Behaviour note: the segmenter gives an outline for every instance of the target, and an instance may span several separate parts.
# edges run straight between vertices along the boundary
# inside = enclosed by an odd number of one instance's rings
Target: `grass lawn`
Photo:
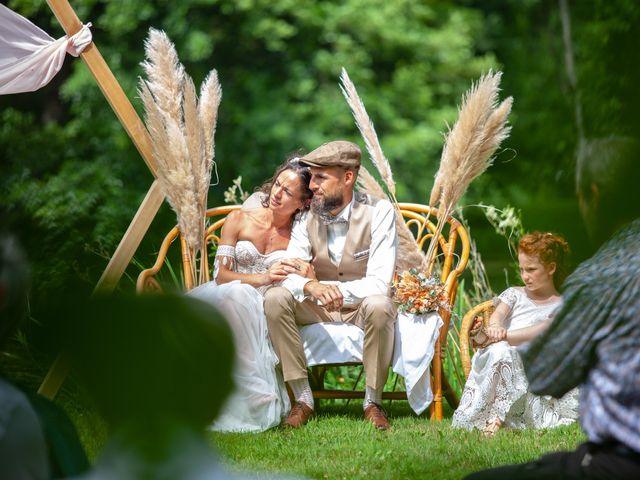
[[[531,460],[547,452],[573,448],[584,440],[584,435],[577,424],[550,430],[501,430],[493,439],[486,439],[478,432],[462,431],[451,427],[451,411],[445,401],[445,419],[440,423],[430,421],[425,414],[417,418],[406,402],[399,401],[383,403],[393,425],[389,432],[379,432],[363,421],[361,401],[353,401],[348,406],[342,401],[323,401],[317,414],[306,427],[295,431],[276,429],[257,434],[208,433],[208,438],[230,467],[240,471],[263,472],[283,472],[318,479],[410,479],[417,478],[458,479],[471,472],[498,465]],[[68,380],[55,401],[63,407],[75,425],[91,461],[95,460],[109,436],[105,424],[90,402],[72,380]],[[45,372],[23,371],[16,368],[12,371],[25,384],[36,387]]]
[[[212,444],[230,467],[238,471],[261,472],[278,472],[303,475],[315,479],[410,479],[435,478],[439,480],[458,479],[471,472],[498,465],[531,460],[547,452],[573,448],[585,439],[578,424],[550,430],[501,430],[494,438],[486,439],[478,432],[462,431],[451,427],[451,411],[441,423],[429,421],[426,416],[416,417],[405,402],[384,402],[392,423],[392,430],[380,433],[363,420],[360,402],[349,405],[322,405],[318,413],[305,428],[297,430],[274,429],[260,434],[221,433],[213,432],[207,434]],[[77,393],[71,396],[68,391],[56,400],[63,406],[74,422],[91,460],[95,459],[104,445],[107,435],[105,425],[97,413]]]
[[[239,471],[260,472],[277,472],[302,475],[313,479],[411,479],[416,478],[459,479],[471,472],[504,464],[529,461],[547,452],[572,449],[586,438],[577,424],[550,430],[501,430],[493,439],[484,438],[478,431],[470,432],[451,428],[452,413],[445,401],[445,419],[441,422],[430,422],[426,413],[417,418],[405,401],[383,402],[393,426],[389,432],[378,432],[362,419],[361,400],[347,404],[343,401],[322,401],[318,413],[307,426],[296,431],[277,429],[258,434],[206,433],[211,443],[230,467]],[[70,377],[55,400],[64,408],[76,427],[90,460],[95,460],[107,441],[108,433],[104,422],[83,393]],[[3,353],[4,370],[20,383],[35,390],[43,378],[50,363],[33,357],[23,345],[13,345],[13,354]],[[331,386],[354,381],[355,369],[327,373]],[[449,355],[445,364],[453,372],[461,371],[458,355]],[[454,387],[462,387],[455,375],[448,375]]]
[[[417,417],[410,411],[406,402],[393,402],[388,409],[392,422],[392,429],[387,432],[378,432],[362,420],[362,411],[360,405],[322,407],[320,412],[305,428],[295,431],[276,429],[260,434],[248,434],[210,433],[212,442],[231,465],[240,470],[296,473],[317,479],[400,479],[423,478],[458,479],[468,473],[484,468],[509,463],[528,461],[550,451],[573,448],[585,439],[578,425],[543,431],[528,430],[524,431],[502,430],[492,439],[485,439],[480,433],[452,429],[450,416],[440,423],[431,422],[425,417]]]

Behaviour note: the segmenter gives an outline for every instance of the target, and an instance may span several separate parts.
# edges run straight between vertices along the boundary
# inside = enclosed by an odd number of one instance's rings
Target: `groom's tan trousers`
[[[285,381],[307,378],[308,374],[301,336],[298,327],[321,322],[339,322],[352,323],[364,330],[363,362],[367,386],[376,389],[382,389],[386,381],[388,370],[392,359],[396,310],[395,305],[389,297],[384,295],[373,295],[364,299],[360,305],[344,308],[340,311],[331,312],[309,300],[298,302],[293,296],[290,291],[283,287],[275,287],[268,290],[265,295],[265,312],[268,323],[270,338],[281,363]]]

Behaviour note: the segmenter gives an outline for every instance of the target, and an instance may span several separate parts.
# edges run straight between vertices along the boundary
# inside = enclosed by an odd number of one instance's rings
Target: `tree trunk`
[[[574,93],[575,111],[575,118],[577,134],[577,148],[584,144],[585,138],[582,109],[580,92],[577,86],[571,31],[571,23],[568,0],[559,0],[559,8],[562,27],[563,40],[566,71],[570,86]]]

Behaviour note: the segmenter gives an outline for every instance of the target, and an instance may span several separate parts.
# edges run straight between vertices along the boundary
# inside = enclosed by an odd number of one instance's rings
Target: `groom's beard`
[[[324,196],[315,196],[312,198],[311,207],[312,211],[316,214],[323,220],[330,220],[335,217],[330,212],[342,206],[344,198],[342,191],[332,196],[322,195]]]

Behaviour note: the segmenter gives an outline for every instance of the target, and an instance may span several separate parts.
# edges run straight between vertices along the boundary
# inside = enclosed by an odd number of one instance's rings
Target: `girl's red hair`
[[[540,262],[546,266],[555,263],[556,269],[553,278],[555,287],[559,289],[568,274],[569,266],[569,258],[570,250],[567,241],[562,237],[553,233],[536,231],[525,235],[520,239],[518,246],[518,251],[527,255],[539,258]]]

